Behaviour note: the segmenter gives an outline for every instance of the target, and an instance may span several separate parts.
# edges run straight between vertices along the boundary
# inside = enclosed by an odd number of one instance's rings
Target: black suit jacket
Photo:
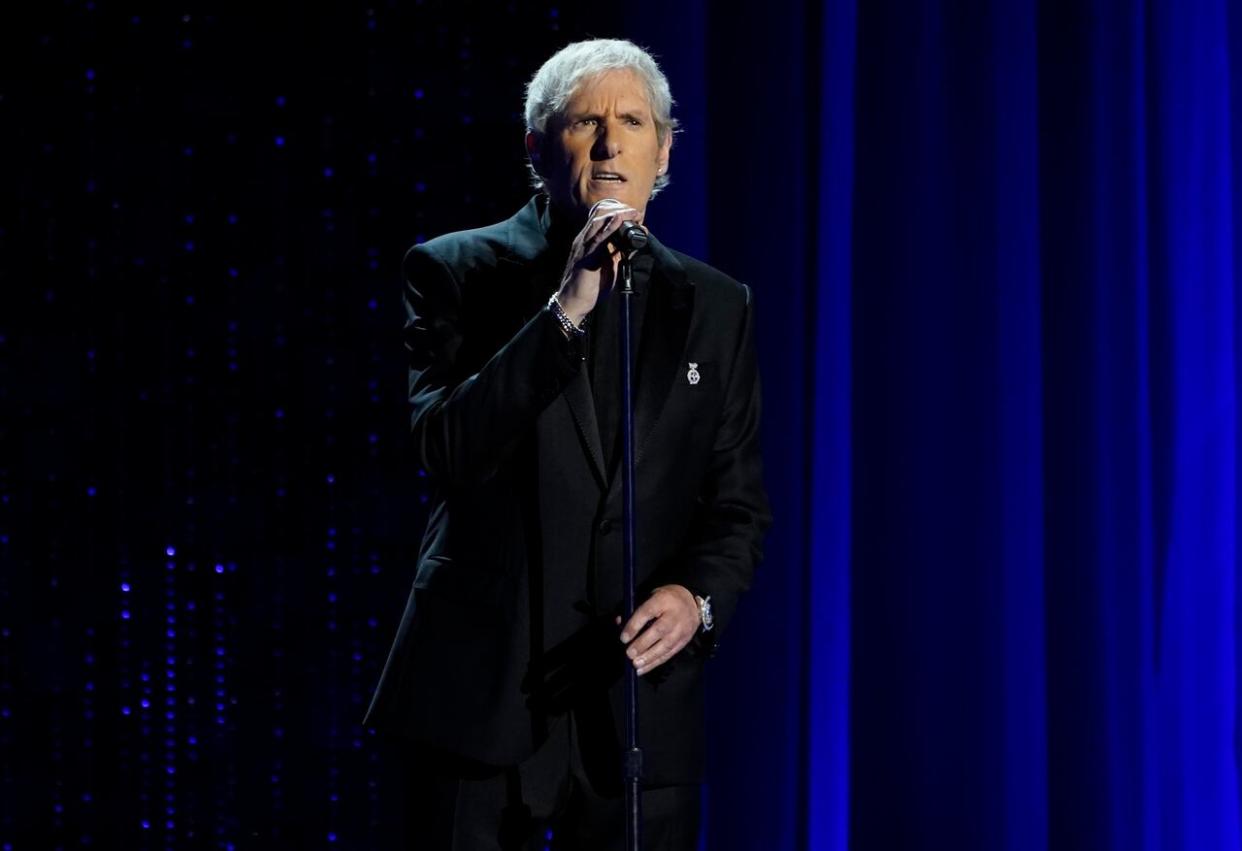
[[[443,236],[409,250],[404,262],[411,435],[416,458],[433,481],[435,493],[411,594],[364,723],[490,765],[515,765],[538,748],[552,719],[571,708],[611,766],[621,734],[623,652],[613,620],[621,601],[621,483],[605,469],[596,414],[580,348],[567,340],[544,305],[559,284],[568,250],[549,249],[546,199],[539,195],[510,219],[492,226]],[[673,582],[712,599],[717,626],[663,666],[640,680],[640,732],[648,785],[699,781],[702,769],[702,667],[752,578],[769,518],[759,456],[759,391],[750,289],[709,266],[652,241],[638,288],[635,429],[638,575],[642,591]]]

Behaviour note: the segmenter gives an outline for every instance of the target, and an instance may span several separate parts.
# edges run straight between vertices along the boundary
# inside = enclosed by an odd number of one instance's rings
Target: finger
[[[627,219],[618,214],[603,217],[597,230],[585,241],[584,246],[587,254],[591,253],[598,249],[601,245],[606,244],[610,236],[619,229]]]
[[[611,198],[604,198],[594,203],[588,213],[588,219],[594,219],[598,216],[605,215],[613,209],[626,206],[618,200]]]
[[[631,660],[632,664],[641,672],[656,667],[667,658],[668,642],[662,639],[652,645],[647,651]]]
[[[651,649],[634,662],[639,676],[647,673],[671,659],[687,646],[693,633],[678,637],[667,636]]]
[[[603,211],[597,216],[590,219],[587,226],[597,226],[610,220],[631,221],[637,220],[641,214],[633,208],[626,207],[614,210]]]
[[[688,642],[684,641],[673,643],[666,640],[644,656],[636,666],[636,673],[640,676],[647,674],[671,660],[682,650]]]
[[[635,628],[627,631],[632,639],[642,630],[643,626],[673,610],[673,602],[667,594],[654,593],[637,607],[632,616],[630,622]]]
[[[641,656],[648,655],[649,651],[666,636],[667,631],[658,618],[649,624],[629,645],[625,653],[631,660],[636,660]]]
[[[658,617],[660,613],[659,607],[649,600],[637,609],[626,624],[621,633],[622,642],[628,644],[633,638],[639,634],[648,623]]]
[[[605,198],[596,202],[590,209],[588,213],[588,219],[611,213],[620,211],[633,210],[632,208],[617,199],[611,198]]]

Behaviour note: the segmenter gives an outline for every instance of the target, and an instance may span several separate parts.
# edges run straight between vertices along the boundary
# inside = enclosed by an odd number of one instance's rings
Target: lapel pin
[[[698,384],[701,377],[697,367],[698,367],[697,363],[691,362],[688,364],[689,368],[686,375],[689,384],[693,386]]]

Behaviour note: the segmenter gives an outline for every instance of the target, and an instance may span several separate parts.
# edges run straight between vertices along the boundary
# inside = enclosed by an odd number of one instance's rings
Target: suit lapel
[[[566,387],[563,393],[563,397],[571,412],[584,448],[592,462],[592,468],[601,490],[606,489],[607,478],[604,467],[602,446],[594,402],[586,372],[585,362],[580,365],[578,374]]]
[[[679,260],[653,237],[650,242],[654,263],[647,289],[648,302],[642,313],[640,344],[637,359],[634,439],[636,463],[641,460],[645,446],[662,412],[675,379],[680,373],[694,300],[694,288]]]
[[[649,244],[653,267],[643,296],[648,302],[637,314],[634,331],[640,342],[636,362],[635,433],[636,461],[641,460],[645,446],[661,414],[676,377],[682,373],[684,351],[694,302],[694,287],[680,261],[653,236]],[[555,285],[563,259],[549,257],[547,249],[545,200],[539,195],[510,219],[509,252],[501,261],[527,267],[532,274],[532,298],[545,299]],[[604,467],[602,445],[590,384],[583,364],[578,375],[567,387],[563,395],[601,488],[607,487],[608,477]],[[619,476],[611,483],[619,489]]]
[[[551,256],[546,234],[547,224],[546,198],[537,196],[509,220],[509,253],[499,259],[501,263],[515,265],[528,279],[528,294],[531,315],[542,309],[545,301],[557,285],[565,258]],[[562,396],[577,430],[584,453],[589,457],[598,487],[605,490],[607,478],[604,466],[602,446],[595,408],[585,364],[581,364],[578,374],[567,386]]]

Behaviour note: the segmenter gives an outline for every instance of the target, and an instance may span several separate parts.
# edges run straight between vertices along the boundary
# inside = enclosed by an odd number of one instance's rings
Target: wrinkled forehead
[[[628,69],[615,69],[596,73],[577,82],[567,98],[561,111],[564,116],[584,112],[639,112],[650,115],[652,111],[647,88],[640,74]]]

